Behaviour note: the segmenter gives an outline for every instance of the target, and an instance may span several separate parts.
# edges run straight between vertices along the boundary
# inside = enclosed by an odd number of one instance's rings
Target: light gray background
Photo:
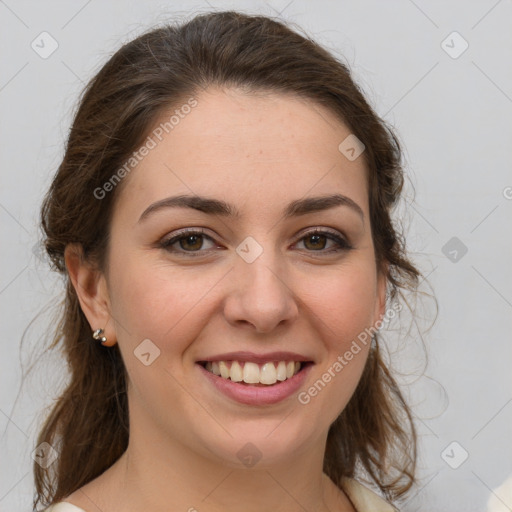
[[[400,0],[386,1],[321,1],[223,2],[57,1],[0,1],[0,35],[2,47],[0,72],[1,150],[0,232],[1,246],[0,304],[2,333],[0,367],[0,511],[29,511],[32,497],[31,454],[41,413],[51,402],[56,385],[65,379],[65,372],[53,358],[43,358],[18,395],[21,380],[20,356],[25,367],[39,354],[41,343],[37,337],[49,323],[48,313],[39,317],[28,332],[21,356],[19,343],[27,325],[45,306],[58,300],[60,281],[47,270],[34,247],[37,240],[38,211],[42,196],[60,160],[73,109],[81,88],[120,45],[148,27],[177,15],[231,8],[277,16],[296,22],[320,43],[344,56],[377,112],[395,126],[406,151],[406,169],[416,190],[415,203],[408,185],[408,203],[402,208],[408,227],[408,243],[417,264],[426,273],[439,303],[439,315],[432,329],[422,335],[429,354],[429,366],[422,377],[421,342],[411,343],[395,354],[396,366],[413,376],[403,378],[417,417],[421,454],[420,468],[421,484],[403,509],[444,512],[484,511],[491,492],[512,473],[511,315],[512,311],[511,229],[512,197],[511,147],[512,123],[512,4],[511,0],[451,1]],[[60,45],[52,55],[43,60],[30,46],[43,30],[48,32]],[[442,249],[455,236],[468,248],[465,255],[455,246]],[[470,45],[457,59],[452,56],[463,47],[454,30]],[[470,456],[455,470],[440,455],[456,466],[465,452]],[[512,510],[512,502],[502,494],[503,510]],[[455,440],[459,445],[444,451]]]

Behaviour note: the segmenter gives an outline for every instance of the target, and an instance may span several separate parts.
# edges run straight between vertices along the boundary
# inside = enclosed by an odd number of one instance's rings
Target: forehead
[[[352,132],[328,109],[314,102],[289,94],[269,92],[245,92],[235,89],[210,89],[194,97],[197,102],[195,107],[183,109],[178,105],[162,113],[149,135],[153,140],[154,146],[127,177],[119,202],[141,212],[151,202],[176,194],[195,194],[223,199],[230,203],[236,203],[241,213],[281,211],[282,204],[310,195],[341,193],[356,201],[363,210],[367,211],[366,167],[363,157],[350,161],[337,148]]]

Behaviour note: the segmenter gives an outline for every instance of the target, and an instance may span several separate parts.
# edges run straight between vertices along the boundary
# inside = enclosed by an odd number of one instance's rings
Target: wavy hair
[[[103,268],[108,247],[110,220],[122,183],[99,201],[94,192],[112,177],[113,170],[119,169],[142,143],[163,112],[211,86],[241,87],[246,90],[290,93],[313,101],[334,113],[365,145],[371,227],[377,265],[388,278],[388,300],[397,300],[403,289],[414,290],[418,284],[419,272],[407,256],[403,238],[392,222],[392,211],[400,197],[404,182],[401,147],[394,132],[374,111],[352,78],[348,66],[314,41],[280,21],[264,16],[225,11],[198,15],[187,21],[154,28],[121,47],[106,63],[88,84],[81,95],[68,137],[64,155],[42,205],[41,218],[45,247],[54,269],[62,275],[66,284],[64,304],[51,348],[59,348],[66,357],[70,373],[69,382],[50,410],[38,436],[38,443],[47,442],[58,449],[60,457],[48,470],[34,463],[35,486],[34,511],[40,502],[45,506],[61,500],[102,473],[120,457],[128,446],[129,426],[125,368],[117,345],[108,349],[91,341],[91,330],[66,271],[64,252],[67,244],[80,243],[85,257]],[[406,494],[415,481],[416,455],[416,433],[411,413],[381,353],[378,342],[373,345],[357,389],[344,410],[329,428],[323,470],[340,487],[342,478],[366,475],[391,502]]]

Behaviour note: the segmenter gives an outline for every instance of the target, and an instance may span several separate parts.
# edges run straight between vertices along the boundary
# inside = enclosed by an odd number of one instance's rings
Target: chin
[[[290,458],[296,457],[300,453],[311,443],[315,443],[317,439],[313,434],[319,430],[312,427],[311,422],[304,418],[304,423],[294,425],[292,420],[277,418],[272,420],[268,419],[241,421],[235,425],[231,425],[227,432],[223,431],[222,436],[211,437],[205,433],[202,443],[219,461],[233,469],[248,468],[268,469],[275,466],[289,462]],[[219,429],[214,429],[216,433]]]

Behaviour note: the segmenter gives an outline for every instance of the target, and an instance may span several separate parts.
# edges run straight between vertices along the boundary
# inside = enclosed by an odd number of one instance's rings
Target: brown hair
[[[52,408],[38,436],[38,443],[47,442],[59,451],[61,457],[47,470],[34,463],[36,492],[34,507],[59,501],[99,475],[114,463],[127,448],[129,432],[125,368],[117,345],[106,349],[91,339],[91,330],[67,275],[64,259],[65,247],[71,243],[81,244],[85,257],[103,267],[108,246],[110,218],[122,183],[99,201],[93,192],[106,183],[141,144],[163,111],[213,85],[295,94],[321,104],[338,116],[366,146],[363,156],[367,165],[371,225],[377,264],[387,274],[389,299],[394,300],[402,289],[415,290],[420,274],[406,256],[404,242],[392,223],[391,212],[401,194],[404,180],[399,142],[391,130],[374,112],[351,77],[348,67],[309,38],[270,18],[229,11],[203,14],[179,25],[167,25],[144,34],[120,48],[101,69],[84,90],[70,131],[64,156],[44,201],[41,213],[46,249],[54,268],[64,276],[67,288],[61,320],[51,348],[61,344],[71,372],[70,382]],[[416,435],[410,412],[375,343],[372,348],[360,382],[351,400],[329,430],[323,469],[338,486],[342,477],[368,475],[390,501],[403,496],[415,481]]]

